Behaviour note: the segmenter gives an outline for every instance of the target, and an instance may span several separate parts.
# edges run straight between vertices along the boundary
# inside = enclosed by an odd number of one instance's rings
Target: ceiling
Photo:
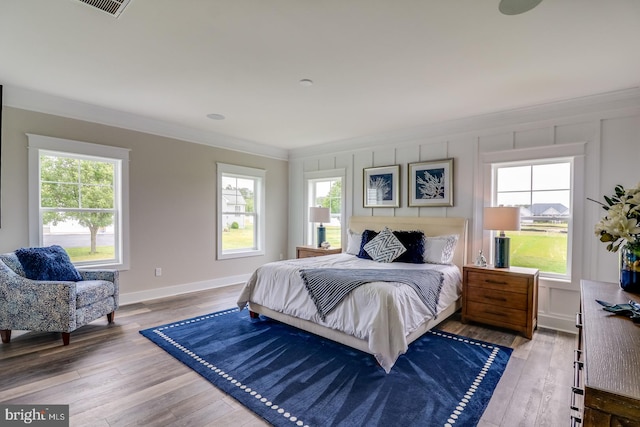
[[[498,0],[181,0],[132,0],[118,19],[76,0],[3,0],[0,4],[0,83],[146,118],[208,134],[289,150],[329,142],[355,139],[528,106],[640,87],[640,0],[544,0],[533,11],[509,17],[498,12]],[[224,120],[208,119],[210,113],[223,114]],[[301,86],[300,79],[312,79],[312,86]]]

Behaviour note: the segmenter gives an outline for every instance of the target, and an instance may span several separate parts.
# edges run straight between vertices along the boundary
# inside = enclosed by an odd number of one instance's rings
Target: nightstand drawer
[[[527,277],[522,277],[513,275],[499,274],[493,274],[489,272],[481,272],[469,271],[467,276],[468,286],[478,286],[487,289],[493,289],[526,294],[528,292],[529,280]]]
[[[495,305],[501,307],[508,307],[513,309],[526,311],[528,306],[528,299],[526,293],[518,293],[499,290],[488,289],[485,287],[474,286],[470,285],[467,289],[467,300],[487,304]]]
[[[519,310],[511,308],[502,307],[492,304],[485,304],[473,301],[467,301],[468,307],[468,311],[474,314],[469,318],[482,322],[492,323],[501,326],[509,327],[507,324],[518,326],[526,325],[527,321],[527,312],[523,310]]]

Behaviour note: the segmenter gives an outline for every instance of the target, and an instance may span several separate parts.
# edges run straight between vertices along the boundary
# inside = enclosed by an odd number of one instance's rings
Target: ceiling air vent
[[[115,17],[118,18],[125,8],[129,4],[130,0],[77,0],[86,4],[94,7]]]

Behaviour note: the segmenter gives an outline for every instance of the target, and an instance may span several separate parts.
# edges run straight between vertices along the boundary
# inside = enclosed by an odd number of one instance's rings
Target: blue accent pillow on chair
[[[22,248],[15,251],[27,278],[33,280],[58,281],[81,281],[82,277],[74,266],[65,250],[61,246],[55,245],[47,247]]]

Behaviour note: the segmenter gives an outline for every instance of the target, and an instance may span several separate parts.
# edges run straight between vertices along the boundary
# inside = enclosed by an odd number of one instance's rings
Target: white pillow
[[[362,233],[358,233],[348,228],[348,241],[346,253],[357,256],[359,254],[362,240]]]
[[[406,249],[389,228],[385,227],[378,235],[366,244],[365,244],[364,249],[373,260],[380,262],[390,263],[406,251]]]
[[[453,259],[454,254],[459,235],[447,235],[449,236],[425,237],[424,254],[424,260],[426,263],[439,264],[451,264]]]

